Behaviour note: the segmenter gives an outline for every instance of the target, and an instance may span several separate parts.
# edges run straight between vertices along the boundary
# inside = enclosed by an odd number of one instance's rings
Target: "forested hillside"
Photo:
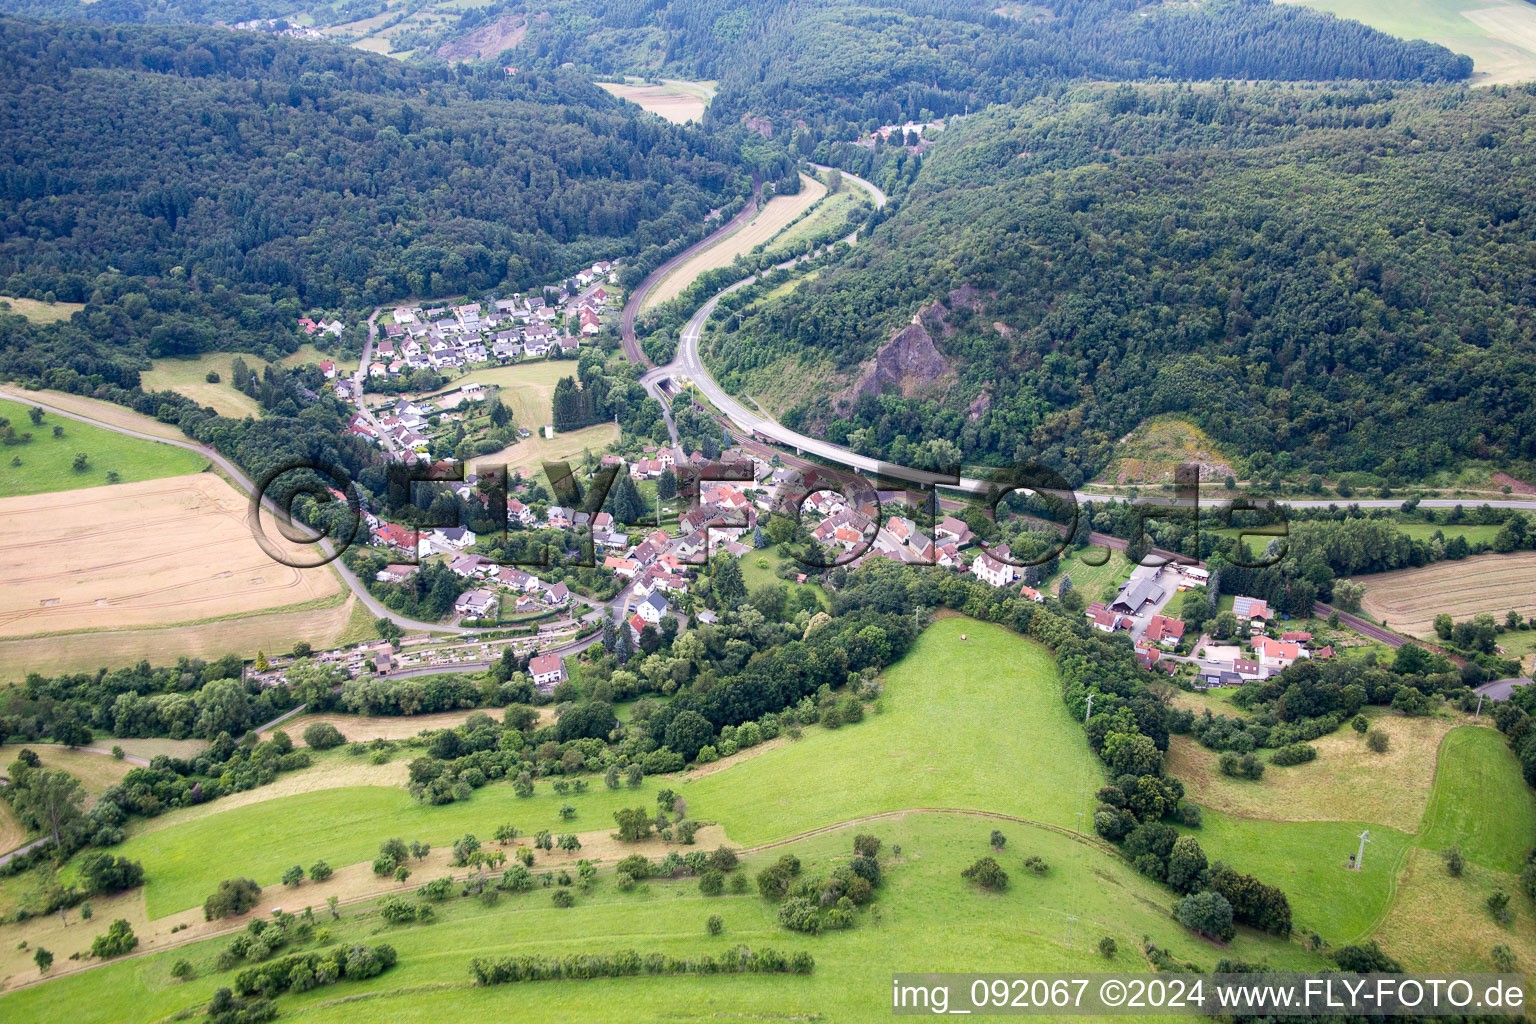
[[[812,139],[853,138],[868,118],[887,122],[955,114],[1027,95],[1061,79],[1231,78],[1290,80],[1345,79],[1429,80],[1467,77],[1471,60],[1423,41],[1406,42],[1354,22],[1267,0],[1228,0],[1194,5],[1151,3],[1140,0],[1059,0],[1004,6],[978,0],[809,0],[677,0],[662,4],[647,0],[593,1],[554,6],[552,19],[532,26],[526,48],[599,71],[631,71],[649,55],[657,70],[721,81],[709,115],[719,123],[737,123],[745,116],[766,119],[781,133],[803,133]],[[659,32],[663,44],[655,51],[634,45],[644,31]]]
[[[956,125],[923,164],[903,209],[841,263],[793,293],[753,308],[738,332],[706,348],[715,367],[766,385],[777,359],[806,359],[842,371],[846,380],[919,311],[944,365],[898,394],[814,393],[786,421],[899,462],[924,458],[921,439],[953,439],[969,461],[1043,457],[1077,483],[1101,468],[1113,442],[1147,415],[1185,413],[1242,459],[1243,473],[1361,468],[1403,480],[1469,457],[1528,467],[1536,456],[1536,416],[1526,398],[1536,384],[1536,266],[1536,172],[1519,154],[1529,139],[1532,90],[1103,86],[989,111]]]
[[[343,48],[208,29],[79,26],[0,20],[0,76],[5,94],[0,189],[9,209],[0,234],[0,272],[21,276],[11,295],[39,282],[71,302],[88,298],[90,278],[110,265],[126,273],[187,279],[196,287],[224,286],[318,306],[359,306],[403,295],[441,295],[546,282],[593,260],[640,253],[672,242],[748,187],[727,143],[628,110],[574,73],[428,70]]]

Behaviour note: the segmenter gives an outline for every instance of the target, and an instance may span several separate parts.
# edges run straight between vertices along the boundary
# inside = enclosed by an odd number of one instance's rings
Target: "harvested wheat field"
[[[333,725],[347,741],[367,741],[375,739],[397,740],[414,737],[423,730],[436,730],[461,726],[474,711],[473,709],[439,713],[405,716],[371,716],[327,713],[305,714],[284,721],[276,727],[290,736],[295,746],[305,746],[302,734],[310,725],[323,722]],[[502,713],[502,708],[479,709],[499,721]],[[553,709],[544,709],[540,714],[541,723],[553,719]],[[270,738],[273,729],[261,733],[261,739]]]
[[[677,124],[701,120],[708,104],[707,93],[704,88],[683,82],[665,82],[657,85],[630,83],[597,83],[604,89],[619,98],[632,101],[645,110]]]
[[[5,559],[0,575],[0,636],[13,637],[168,624],[247,614],[337,597],[340,585],[333,572],[324,568],[298,569],[274,561],[256,542],[247,523],[248,499],[215,474],[205,473],[82,490],[68,495],[27,495],[0,501],[0,549]],[[312,557],[302,546],[285,543],[269,522],[268,536],[296,561]]]
[[[95,630],[85,633],[0,640],[0,682],[18,682],[31,670],[47,675],[130,666],[146,659],[158,665],[182,656],[212,661],[231,653],[250,659],[259,651],[276,652],[289,650],[299,641],[307,641],[315,649],[328,649],[345,641],[354,607],[361,607],[355,598],[338,596],[333,605],[240,616],[202,623],[156,628],[119,630]]]
[[[1356,577],[1355,581],[1367,586],[1362,608],[1370,615],[1397,631],[1428,638],[1433,635],[1433,618],[1445,612],[1458,621],[1467,620],[1480,613],[1493,613],[1500,621],[1510,608],[1525,616],[1536,614],[1536,552],[1525,551],[1508,554],[1488,554],[1416,568]]]
[[[825,184],[801,173],[801,191],[796,195],[775,196],[745,225],[716,244],[696,254],[676,268],[653,287],[642,304],[642,308],[650,308],[677,297],[704,272],[729,266],[735,259],[772,238],[827,194]]]
[[[1361,736],[1347,726],[1310,742],[1319,754],[1315,761],[1293,766],[1268,766],[1259,781],[1238,780],[1220,773],[1217,753],[1201,746],[1189,736],[1171,736],[1167,767],[1170,774],[1184,781],[1191,799],[1205,807],[1245,817],[1285,821],[1367,821],[1414,833],[1419,829],[1432,789],[1440,743],[1447,731],[1465,722],[1462,718],[1407,717],[1391,714],[1371,716],[1371,724],[1389,735],[1390,749],[1381,755],[1370,751]],[[1267,762],[1269,752],[1259,754]]]

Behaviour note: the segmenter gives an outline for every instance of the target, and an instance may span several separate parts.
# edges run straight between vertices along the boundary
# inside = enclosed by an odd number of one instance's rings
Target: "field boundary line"
[[[901,817],[910,814],[955,814],[1009,821],[1058,833],[1107,853],[1119,853],[1113,847],[1098,838],[1060,826],[1022,817],[977,809],[920,807],[874,813],[823,826],[786,837],[739,850],[740,854],[752,854],[832,832],[870,821]]]

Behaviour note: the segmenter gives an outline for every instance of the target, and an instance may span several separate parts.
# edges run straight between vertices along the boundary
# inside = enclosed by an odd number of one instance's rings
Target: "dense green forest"
[[[1365,469],[1388,480],[1407,480],[1469,458],[1528,468],[1536,457],[1536,419],[1525,397],[1536,383],[1532,209],[1536,172],[1522,157],[1533,91],[1361,87],[1085,86],[974,116],[955,125],[922,165],[903,207],[840,263],[801,288],[725,322],[705,350],[724,378],[767,384],[785,360],[804,360],[843,371],[848,377],[919,310],[946,365],[923,395],[823,393],[808,396],[786,421],[869,454],[915,465],[931,454],[923,439],[952,439],[969,460],[1044,459],[1077,484],[1101,469],[1115,442],[1147,415],[1185,413],[1234,453],[1247,475]]]
[[[524,50],[600,72],[632,71],[650,59],[656,71],[720,80],[720,88],[709,114],[714,124],[738,123],[745,115],[769,120],[780,133],[804,134],[810,140],[852,139],[867,120],[890,122],[963,113],[993,102],[1015,100],[1060,79],[1232,78],[1290,80],[1345,79],[1431,80],[1467,77],[1472,62],[1435,44],[1401,41],[1362,24],[1267,0],[1232,0],[1196,5],[1173,5],[1134,0],[1046,0],[1004,15],[997,4],[980,0],[773,0],[763,3],[740,0],[594,0],[553,6],[550,20],[532,25]],[[660,50],[647,49],[654,36]]]
[[[7,147],[0,157],[0,193],[8,203],[0,245],[0,269],[75,302],[88,297],[91,277],[110,266],[129,274],[182,278],[196,291],[221,285],[320,306],[359,306],[403,295],[428,296],[530,286],[558,277],[596,259],[639,254],[688,234],[710,210],[746,193],[748,183],[727,142],[637,113],[568,70],[508,77],[498,69],[423,68],[344,48],[210,29],[83,26],[0,21]]]

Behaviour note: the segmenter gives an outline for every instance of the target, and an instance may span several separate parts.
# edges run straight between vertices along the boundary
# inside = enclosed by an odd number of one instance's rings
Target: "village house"
[[[1306,655],[1298,643],[1274,640],[1268,637],[1261,636],[1255,640],[1253,646],[1259,665],[1272,674],[1292,665],[1297,659]]]
[[[454,606],[454,611],[462,616],[473,618],[484,618],[493,612],[497,603],[496,595],[491,591],[477,588],[465,592],[459,596]]]
[[[1109,605],[1110,610],[1124,614],[1137,614],[1144,606],[1154,604],[1163,599],[1164,591],[1157,581],[1157,575],[1155,570],[1152,574],[1136,575],[1119,586],[1117,596]]]
[[[403,583],[415,575],[419,570],[419,566],[411,564],[389,564],[383,569],[378,571],[375,575],[376,582],[387,583]]]
[[[670,606],[666,599],[657,594],[653,593],[638,605],[637,612],[645,621],[653,625],[659,623],[668,612]]]
[[[430,538],[433,545],[440,550],[452,550],[461,551],[470,547],[475,543],[476,535],[464,527],[437,528],[431,532]]]
[[[1012,583],[1016,576],[1015,566],[1000,560],[1009,557],[1010,553],[1007,545],[1001,545],[990,551],[980,552],[972,563],[970,571],[980,579],[994,586],[1004,586]]]
[[[1149,622],[1144,638],[1148,641],[1168,649],[1176,647],[1182,638],[1185,630],[1185,625],[1181,620],[1161,615],[1153,615]]]
[[[529,674],[535,686],[542,692],[549,692],[561,683],[566,681],[567,677],[561,657],[555,654],[541,654],[529,659]]]
[[[1233,611],[1239,620],[1247,620],[1252,624],[1261,628],[1272,616],[1265,601],[1243,596],[1234,596]]]

